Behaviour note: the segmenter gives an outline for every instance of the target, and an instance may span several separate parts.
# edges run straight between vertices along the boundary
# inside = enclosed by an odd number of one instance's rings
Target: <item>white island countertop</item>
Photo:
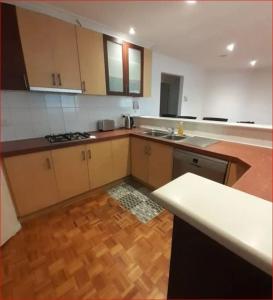
[[[151,194],[154,200],[181,219],[185,221],[236,254],[265,272],[272,276],[272,203],[262,199],[215,182],[193,174],[187,173],[158,189]]]

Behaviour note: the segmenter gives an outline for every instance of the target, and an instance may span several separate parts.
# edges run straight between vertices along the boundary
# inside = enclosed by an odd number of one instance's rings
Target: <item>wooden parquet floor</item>
[[[25,222],[21,231],[1,248],[1,298],[10,299],[99,299],[166,299],[171,244],[172,224],[172,215],[165,211],[160,215],[147,224],[142,224],[132,215],[119,206],[117,202],[109,197],[105,192],[83,201]]]

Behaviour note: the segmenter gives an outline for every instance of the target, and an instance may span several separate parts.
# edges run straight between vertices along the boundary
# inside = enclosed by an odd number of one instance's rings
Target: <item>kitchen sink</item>
[[[151,131],[149,132],[145,132],[144,134],[149,136],[158,137],[162,137],[167,135],[169,133],[165,132],[155,131]]]
[[[177,141],[182,140],[186,138],[186,136],[171,135],[166,135],[168,136],[163,136],[162,138],[170,140]]]

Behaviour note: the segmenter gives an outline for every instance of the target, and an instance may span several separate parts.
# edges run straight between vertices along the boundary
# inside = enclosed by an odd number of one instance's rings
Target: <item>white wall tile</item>
[[[56,94],[50,93],[52,94],[45,94],[45,97],[46,107],[51,108],[61,107],[61,96],[60,94]]]
[[[61,104],[63,108],[74,108],[75,106],[75,96],[73,95],[61,95]]]
[[[48,117],[50,132],[52,134],[56,134],[65,132],[65,126],[63,113],[62,108],[54,107],[56,108],[47,108]]]

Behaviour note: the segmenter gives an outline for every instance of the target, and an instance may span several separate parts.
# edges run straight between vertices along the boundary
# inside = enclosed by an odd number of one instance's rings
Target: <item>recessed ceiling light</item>
[[[226,49],[231,52],[233,51],[235,47],[235,43],[230,43],[232,44],[227,45]]]
[[[134,28],[132,27],[130,27],[129,32],[129,34],[134,35],[136,33]]]
[[[197,1],[186,1],[186,3],[192,5],[197,3]]]
[[[256,64],[257,62],[257,60],[252,60],[251,62],[250,60],[250,64],[253,68]]]

